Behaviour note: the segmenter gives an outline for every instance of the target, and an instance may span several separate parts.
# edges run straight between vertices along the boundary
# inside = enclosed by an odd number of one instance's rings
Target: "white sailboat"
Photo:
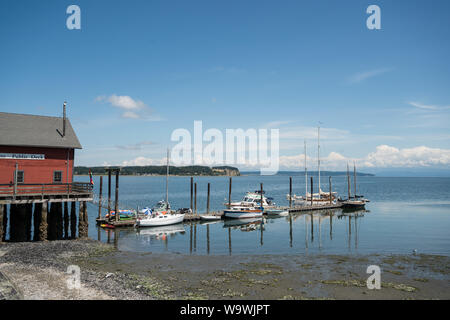
[[[136,227],[148,227],[163,226],[180,223],[184,220],[184,214],[180,213],[175,213],[170,209],[170,205],[168,199],[168,188],[169,166],[169,150],[167,150],[167,159],[166,182],[166,197],[165,202],[161,201],[159,202],[160,206],[155,210],[150,210],[147,214],[143,216],[139,216],[136,221]]]

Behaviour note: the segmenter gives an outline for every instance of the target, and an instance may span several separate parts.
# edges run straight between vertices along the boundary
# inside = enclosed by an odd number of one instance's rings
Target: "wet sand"
[[[419,254],[415,255],[318,255],[261,255],[211,256],[172,254],[139,253],[114,250],[113,246],[92,240],[76,240],[27,243],[12,243],[0,244],[0,270],[23,299],[232,299],[450,299],[450,258],[445,256]],[[381,289],[369,290],[365,283],[369,276],[366,272],[368,265],[378,265],[381,269]],[[81,289],[67,289],[68,276],[66,272],[69,265],[79,265],[81,272]]]

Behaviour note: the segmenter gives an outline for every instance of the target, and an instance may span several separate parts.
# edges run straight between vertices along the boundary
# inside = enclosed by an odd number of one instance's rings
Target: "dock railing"
[[[0,196],[32,196],[61,195],[88,194],[92,194],[93,187],[90,183],[74,182],[72,183],[61,183],[39,184],[0,184]]]

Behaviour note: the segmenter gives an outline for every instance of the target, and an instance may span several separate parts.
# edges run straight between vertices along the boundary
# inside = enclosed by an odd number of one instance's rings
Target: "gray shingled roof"
[[[64,138],[58,133],[63,131],[63,118],[59,117],[55,117],[31,115],[0,112],[0,145],[17,146],[43,147],[66,148],[71,148],[82,149],[81,145],[72,127],[68,118],[66,118],[66,133]]]

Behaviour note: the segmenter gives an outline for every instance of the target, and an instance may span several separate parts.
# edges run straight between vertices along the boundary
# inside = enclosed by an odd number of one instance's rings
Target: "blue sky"
[[[60,116],[62,101],[68,100],[68,114],[84,149],[77,152],[77,165],[128,164],[156,163],[165,156],[165,149],[175,144],[169,140],[173,130],[179,128],[193,129],[193,120],[203,120],[203,128],[280,128],[280,163],[284,169],[295,169],[303,153],[303,140],[307,139],[309,156],[313,159],[316,145],[316,126],[322,121],[322,155],[325,167],[342,170],[344,162],[356,159],[361,167],[374,168],[406,167],[450,168],[450,36],[450,1],[139,1],[7,1],[0,1],[0,111]],[[66,9],[71,3],[81,7],[81,30],[68,30]],[[376,3],[381,9],[381,30],[368,30],[366,7]]]

